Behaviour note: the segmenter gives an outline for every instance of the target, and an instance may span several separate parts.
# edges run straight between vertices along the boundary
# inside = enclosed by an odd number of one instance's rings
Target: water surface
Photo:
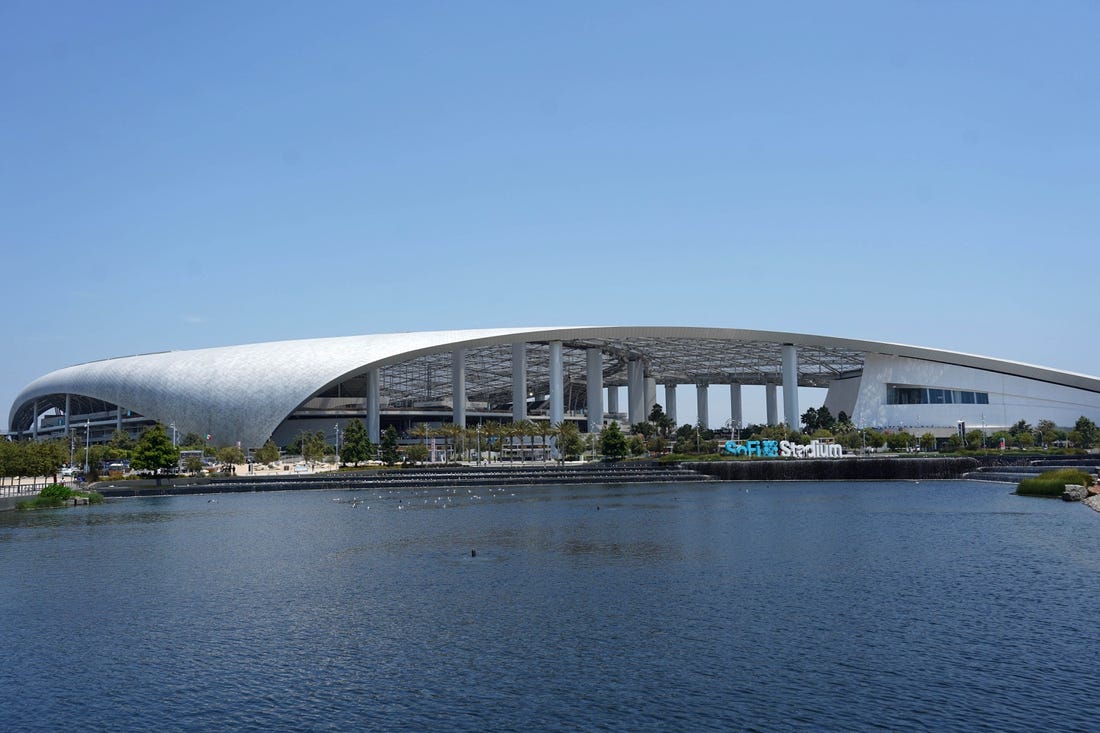
[[[0,516],[0,601],[5,661],[0,674],[5,726],[12,730],[741,730],[1089,730],[1100,717],[1090,689],[1100,683],[1100,654],[1092,633],[1100,590],[1100,517],[1078,505],[1012,496],[1006,485],[964,482],[872,482],[549,487],[378,492],[309,492],[128,499],[96,507]]]

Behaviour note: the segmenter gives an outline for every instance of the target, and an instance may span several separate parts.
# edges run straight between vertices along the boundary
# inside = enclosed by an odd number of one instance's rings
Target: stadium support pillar
[[[561,341],[550,341],[549,382],[549,416],[551,425],[555,426],[561,423],[564,418],[563,362],[562,353],[563,345]]]
[[[599,348],[590,348],[586,350],[587,414],[588,421],[587,430],[590,433],[598,432],[602,426],[603,412],[603,392],[602,353]]]
[[[645,420],[644,412],[645,394],[644,362],[638,359],[629,361],[627,365],[628,386],[628,421],[630,425],[634,425]]]
[[[765,384],[766,410],[766,419],[768,425],[774,425],[778,424],[777,398],[777,384],[769,382]]]
[[[645,379],[645,397],[644,420],[648,420],[650,414],[656,404],[656,398],[657,386],[655,378],[647,376]]]
[[[32,428],[32,438],[37,441],[38,437],[39,414],[38,411],[38,402],[36,399],[33,403]]]
[[[380,443],[380,409],[379,368],[368,369],[367,376],[366,408],[367,416],[367,430],[371,441],[376,445]]]
[[[123,409],[121,405],[116,405],[116,432],[122,432],[122,413]]]
[[[465,349],[457,349],[452,352],[452,390],[453,412],[453,423],[461,427],[466,427],[466,395],[465,372]]]
[[[65,399],[65,411],[64,434],[67,438],[70,434],[70,425],[71,403],[71,394],[66,394]]]
[[[783,394],[785,420],[789,429],[796,430],[800,427],[800,421],[798,399],[798,372],[797,351],[795,346],[791,344],[784,344],[782,348]]]
[[[607,389],[607,411],[610,413],[619,413],[619,386],[609,386]]]
[[[734,430],[740,430],[743,426],[742,392],[741,385],[733,382],[730,386],[731,408],[731,425]]]
[[[664,384],[665,400],[665,413],[675,425],[676,421],[676,384]]]
[[[696,424],[705,428],[709,427],[708,394],[708,384],[696,384],[697,398],[697,420]]]
[[[526,343],[512,343],[512,399],[513,403],[512,418],[514,424],[527,419],[527,378]]]

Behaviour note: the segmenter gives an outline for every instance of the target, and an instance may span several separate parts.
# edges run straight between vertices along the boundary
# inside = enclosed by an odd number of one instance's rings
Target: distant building
[[[949,434],[961,422],[993,431],[1018,422],[1048,419],[1067,427],[1083,415],[1100,423],[1100,378],[974,355],[897,344],[790,333],[699,327],[557,327],[471,330],[390,334],[286,341],[120,357],[60,369],[36,379],[19,394],[9,412],[9,431],[22,439],[90,431],[92,441],[104,440],[117,429],[135,432],[154,421],[173,426],[177,432],[205,435],[212,444],[257,447],[270,438],[284,446],[303,430],[337,433],[349,419],[363,419],[374,441],[388,424],[404,430],[418,423],[463,425],[484,420],[574,420],[583,431],[595,431],[610,420],[632,424],[645,420],[656,402],[676,419],[676,385],[696,385],[698,420],[708,424],[707,390],[718,386],[728,390],[733,424],[742,425],[742,386],[764,385],[767,422],[799,425],[798,385],[828,389],[824,404],[835,417],[844,411],[857,426]]]

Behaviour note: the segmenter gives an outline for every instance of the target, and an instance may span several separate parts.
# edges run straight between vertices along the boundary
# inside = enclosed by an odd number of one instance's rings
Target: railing
[[[10,484],[0,485],[0,497],[32,496],[37,494],[45,487],[53,483],[52,481],[46,481],[44,482],[22,482],[14,484]]]

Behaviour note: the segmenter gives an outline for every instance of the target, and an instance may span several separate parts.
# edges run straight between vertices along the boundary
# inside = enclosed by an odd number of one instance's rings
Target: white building
[[[385,425],[500,420],[574,420],[590,432],[612,419],[631,424],[645,420],[655,402],[676,419],[676,385],[695,385],[698,420],[707,426],[709,389],[728,390],[732,423],[742,425],[742,386],[764,385],[767,423],[800,424],[798,386],[828,388],[825,405],[835,417],[844,411],[857,426],[948,434],[961,422],[993,431],[1023,420],[1034,423],[1045,418],[1069,427],[1082,415],[1100,423],[1100,378],[985,357],[905,345],[790,333],[715,328],[618,326],[493,329],[390,334],[287,341],[121,357],[64,368],[37,378],[19,394],[9,412],[9,432],[21,438],[53,437],[87,429],[99,441],[120,428],[134,432],[153,421],[172,426],[176,432],[210,435],[213,443],[257,447],[272,436],[278,444],[288,443],[302,430],[332,430],[352,419],[363,418],[374,441]]]

